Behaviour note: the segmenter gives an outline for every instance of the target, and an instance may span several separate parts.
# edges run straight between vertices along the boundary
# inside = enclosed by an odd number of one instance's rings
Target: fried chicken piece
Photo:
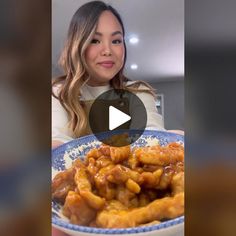
[[[128,159],[128,167],[129,167],[133,170],[134,170],[139,166],[139,162],[135,155],[134,156],[131,152],[130,155]]]
[[[156,189],[160,189],[163,190],[168,188],[169,187],[170,187],[173,176],[175,174],[175,170],[170,166],[168,166],[163,169],[163,174],[161,175],[159,183],[157,187],[156,188]]]
[[[175,165],[171,166],[168,166],[160,168],[153,172],[145,172],[141,173],[141,176],[143,180],[142,185],[145,188],[152,189],[150,188],[157,189],[166,189],[170,186],[172,178],[175,172]]]
[[[144,164],[155,165],[165,166],[169,164],[178,162],[179,161],[183,161],[184,157],[184,151],[183,147],[179,144],[175,143],[173,143],[163,147],[162,147],[158,145],[150,147],[146,147],[138,148],[134,151],[134,154],[139,161]]]
[[[180,172],[176,174],[175,174],[172,179],[171,183],[172,195],[174,195],[184,191],[184,172]]]
[[[75,167],[76,171],[74,178],[77,188],[81,196],[89,205],[91,207],[98,210],[99,209],[103,208],[103,207],[105,203],[105,199],[103,199],[100,197],[92,193],[92,186],[87,173],[86,170],[86,166],[81,164],[80,167]]]
[[[85,163],[79,158],[75,160],[74,160],[72,164],[72,167],[84,167],[85,165]]]
[[[104,156],[110,157],[110,146],[104,144],[100,146],[98,150],[102,153],[103,157]]]
[[[149,165],[146,164],[144,165],[143,166],[143,171],[148,172],[153,172],[159,169],[162,169],[163,167],[164,166],[157,165],[153,165],[147,164]]]
[[[114,167],[113,163],[112,165],[107,166],[100,169],[96,175],[94,177],[95,186],[97,190],[99,195],[102,197],[106,198],[106,200],[109,200],[114,199],[116,192],[114,184],[110,183],[107,179],[108,172]]]
[[[169,149],[176,150],[180,151],[181,153],[182,156],[182,153],[184,150],[183,144],[182,146],[180,143],[174,142],[172,142],[167,145],[165,147]]]
[[[130,190],[132,192],[138,194],[141,190],[140,186],[134,181],[132,179],[128,179],[126,182],[126,188]]]
[[[87,174],[86,167],[85,165],[81,165],[80,167],[75,167],[76,171],[74,178],[75,183],[79,192],[84,191],[92,191],[92,187]]]
[[[151,222],[155,220],[172,219],[177,217],[183,215],[184,211],[184,196],[183,192],[178,194],[173,197],[167,197],[160,199],[158,199],[152,202],[145,207],[143,207],[131,210],[120,210],[102,211],[98,214],[96,219],[96,223],[99,227],[108,228],[120,228],[135,227],[139,225]]]
[[[105,204],[105,199],[100,197],[89,191],[80,191],[80,194],[83,199],[87,202],[89,206],[97,210],[99,210],[103,208]]]
[[[160,169],[156,170],[156,171],[152,173],[153,172],[144,172],[141,174],[142,180],[143,178],[142,186],[144,186],[146,188],[157,188],[161,180],[163,173],[163,169]]]
[[[99,157],[96,161],[96,166],[99,170],[100,169],[109,165],[113,164],[112,160],[108,157],[106,156],[103,156]]]
[[[111,159],[115,164],[120,163],[123,161],[128,159],[130,155],[130,146],[126,146],[122,147],[110,147],[110,155]]]
[[[87,179],[81,182],[80,179],[80,175],[86,175],[80,171],[80,174],[77,173],[77,170],[82,168],[85,173],[85,168],[86,168],[83,162],[79,159],[78,159],[73,162],[72,167],[59,173],[53,178],[52,185],[52,198],[62,203],[64,203],[66,196],[70,190],[75,190],[76,186],[79,187],[76,185],[76,181],[74,181],[75,176],[76,177],[81,186],[81,188],[83,188],[82,185],[87,185],[86,189],[90,184],[91,183],[84,183],[87,182]],[[77,178],[76,176],[77,174]]]
[[[63,214],[70,219],[70,222],[74,224],[83,225],[88,225],[91,221],[95,219],[96,215],[96,210],[92,209],[81,196],[77,193],[73,191],[70,191],[67,196],[63,208]]]
[[[90,181],[93,186],[94,184],[94,177],[98,172],[99,168],[96,165],[96,160],[93,158],[89,158],[88,160],[87,171],[89,179],[89,181]]]
[[[53,178],[52,183],[52,199],[53,199],[59,202],[64,203],[66,196],[70,190],[74,190],[76,186],[74,182],[75,169],[74,168],[70,168],[68,169],[63,171],[59,173]]]
[[[92,158],[97,159],[103,155],[99,149],[95,148],[93,149],[91,149],[88,153],[87,152],[86,159]]]
[[[124,186],[122,185],[118,185],[117,188],[116,195],[116,199],[129,208],[130,204],[131,199],[132,199],[137,195],[133,192],[132,192]]]
[[[183,164],[182,162],[178,162],[174,164],[173,164],[160,168],[153,172],[143,172],[141,175],[143,179],[142,187],[143,186],[146,188],[153,188],[162,190],[166,189],[170,187],[173,176],[177,173],[184,173],[183,170]]]
[[[108,172],[108,176],[107,178],[110,182],[118,184],[122,184],[126,182],[128,179],[132,179],[134,181],[139,184],[143,182],[141,175],[137,171],[131,170],[131,169],[119,164],[118,164]]]
[[[111,210],[128,210],[128,207],[121,203],[120,201],[116,200],[109,200],[111,201],[107,201],[106,206],[105,204],[104,210],[110,211]]]

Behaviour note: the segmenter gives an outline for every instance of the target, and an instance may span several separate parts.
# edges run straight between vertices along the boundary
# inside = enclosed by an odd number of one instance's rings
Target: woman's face
[[[115,16],[109,11],[104,11],[99,18],[97,27],[93,38],[90,44],[86,50],[85,55],[86,62],[88,66],[90,77],[88,84],[92,86],[96,86],[103,85],[107,84],[119,71],[122,67],[124,62],[125,49],[123,39],[123,35],[122,28],[119,22]]]

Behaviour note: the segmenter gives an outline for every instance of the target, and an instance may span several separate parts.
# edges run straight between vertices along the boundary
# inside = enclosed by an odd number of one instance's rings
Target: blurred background
[[[125,67],[125,75],[132,80],[143,80],[151,84],[156,90],[159,95],[157,104],[159,112],[163,115],[165,127],[167,129],[180,129],[184,130],[184,0],[150,0],[146,1],[140,0],[106,0],[106,2],[113,6],[120,14],[124,23],[126,33],[125,38],[127,49],[127,61]],[[66,38],[68,28],[71,19],[78,7],[89,1],[87,0],[52,0],[52,75],[53,77],[61,74],[61,70],[57,63]]]
[[[235,87],[236,69],[235,65],[236,59],[236,35],[235,18],[236,2],[231,0],[221,1],[223,0],[190,0],[185,2],[185,121],[185,157],[186,155],[185,164],[186,169],[185,174],[185,194],[186,192],[185,213],[186,218],[185,231],[185,235],[212,235],[216,236],[221,235],[234,236],[236,231],[236,206],[235,202],[236,196],[236,174],[235,170],[236,164],[236,132]]]
[[[185,126],[178,126],[167,120],[168,104],[164,105],[165,126],[185,127],[186,174],[185,235],[195,235],[234,236],[236,231],[236,171],[236,134],[235,84],[236,72],[236,38],[235,15],[236,3],[232,0],[189,0],[184,3],[185,69],[185,79],[181,78],[183,74],[183,1],[161,1],[157,0],[133,1],[110,1],[121,13],[126,25],[127,33],[138,34],[139,44],[127,44],[129,52],[128,67],[135,62],[138,66],[137,70],[127,70],[127,75],[132,79],[137,79],[144,72],[141,79],[156,83],[157,92],[164,95],[164,102],[170,101],[170,103],[180,102],[184,93],[185,109]],[[1,0],[0,5],[0,138],[0,235],[51,235],[50,202],[51,164],[50,160],[51,148],[51,76],[59,73],[56,62],[71,15],[82,1],[14,0]],[[153,56],[155,60],[147,56],[141,58],[145,63],[138,61],[140,51]],[[56,18],[60,18],[61,23],[56,25]],[[149,72],[153,67],[154,78]],[[177,90],[175,84],[180,84]],[[152,39],[157,40],[151,44]],[[127,20],[132,15],[131,21]],[[151,46],[154,53],[150,52]],[[152,64],[158,61],[157,65]]]
[[[51,107],[50,103],[51,91],[51,3],[46,0],[22,0],[18,1],[12,0],[4,0],[0,2],[0,115],[0,185],[1,189],[0,194],[0,234],[8,236],[39,235],[50,235],[51,231],[50,214],[50,171],[51,135],[50,129],[51,123],[50,117]]]

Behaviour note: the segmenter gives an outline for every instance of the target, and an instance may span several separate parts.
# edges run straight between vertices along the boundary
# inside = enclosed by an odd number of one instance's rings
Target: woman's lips
[[[110,61],[106,61],[98,63],[99,65],[105,68],[112,68],[114,64],[114,62]]]

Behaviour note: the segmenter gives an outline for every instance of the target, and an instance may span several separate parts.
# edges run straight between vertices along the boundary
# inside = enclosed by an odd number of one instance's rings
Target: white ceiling
[[[124,23],[126,32],[127,57],[126,70],[126,75],[133,80],[144,80],[152,82],[184,80],[184,0],[105,0],[119,11]],[[52,52],[53,74],[54,76],[59,73],[57,65],[57,61],[65,40],[69,23],[74,13],[78,7],[89,0],[52,0]],[[131,45],[128,40],[131,35],[137,35],[139,38],[139,43],[135,45]],[[138,70],[131,70],[130,66],[133,62],[138,65]]]

